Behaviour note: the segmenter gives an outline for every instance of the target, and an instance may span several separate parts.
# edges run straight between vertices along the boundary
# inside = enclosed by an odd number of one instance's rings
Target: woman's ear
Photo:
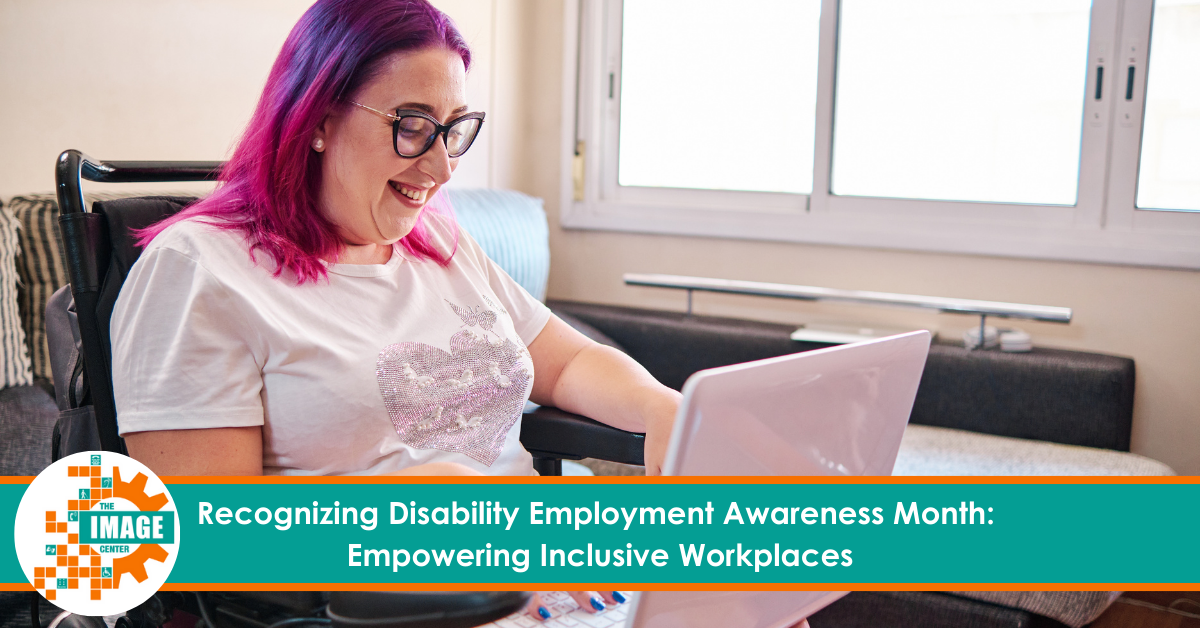
[[[327,138],[329,122],[329,118],[327,116],[317,128],[314,133],[310,143],[312,150],[319,153],[324,152],[327,145]]]

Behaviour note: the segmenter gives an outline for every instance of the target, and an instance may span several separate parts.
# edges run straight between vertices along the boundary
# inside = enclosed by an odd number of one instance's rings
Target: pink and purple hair
[[[321,154],[310,149],[310,141],[328,113],[347,104],[354,94],[374,77],[392,53],[441,47],[457,52],[469,70],[471,55],[465,40],[449,18],[425,0],[319,0],[307,10],[290,33],[271,70],[260,101],[213,194],[173,216],[139,232],[139,244],[144,246],[171,224],[195,217],[223,228],[241,230],[249,241],[251,257],[260,250],[275,259],[277,276],[285,269],[294,273],[300,283],[326,278],[326,269],[321,259],[336,259],[343,245],[334,225],[320,213],[317,200],[321,182]],[[441,192],[428,202],[417,225],[399,244],[415,256],[447,266],[457,246],[456,238],[448,251],[439,251],[425,225],[425,212],[442,212],[453,223],[453,216]]]

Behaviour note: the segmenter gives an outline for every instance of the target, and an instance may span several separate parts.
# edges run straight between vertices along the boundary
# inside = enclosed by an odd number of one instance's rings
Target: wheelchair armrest
[[[527,592],[332,592],[326,612],[336,628],[394,628],[407,627],[468,628],[502,618],[524,608],[531,595]]]
[[[627,464],[644,465],[644,434],[623,431],[593,420],[552,407],[541,406],[523,415],[520,439],[525,448],[536,458],[554,458],[575,460],[583,458],[591,458]]]

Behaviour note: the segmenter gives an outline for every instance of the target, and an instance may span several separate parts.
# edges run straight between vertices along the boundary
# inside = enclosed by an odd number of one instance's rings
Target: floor
[[[1200,628],[1200,591],[1190,592],[1126,592],[1099,618],[1088,628]],[[1179,613],[1168,612],[1165,608],[1172,608]],[[1147,604],[1159,608],[1149,608]]]

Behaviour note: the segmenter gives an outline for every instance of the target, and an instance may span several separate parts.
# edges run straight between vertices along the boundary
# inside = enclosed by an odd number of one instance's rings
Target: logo
[[[37,591],[60,608],[80,615],[97,616],[120,614],[143,603],[164,584],[174,564],[179,548],[179,524],[173,500],[163,483],[146,466],[126,456],[108,452],[81,452],[58,460],[36,477],[27,489],[18,507],[14,530],[16,552],[24,574]]]

